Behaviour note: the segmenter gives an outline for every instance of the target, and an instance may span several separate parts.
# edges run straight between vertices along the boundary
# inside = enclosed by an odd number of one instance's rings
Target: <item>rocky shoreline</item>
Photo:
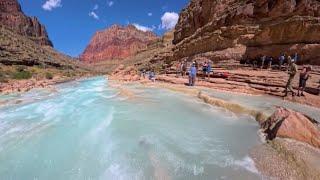
[[[54,85],[67,82],[76,80],[84,78],[86,78],[89,76],[85,76],[83,77],[59,77],[52,79],[48,79],[38,80],[34,79],[24,80],[10,80],[9,82],[5,83],[0,83],[0,94],[20,93],[30,91],[31,89],[38,88],[50,88]]]
[[[249,68],[241,67],[242,68],[230,69],[214,69],[215,73],[228,73],[229,77],[224,79],[222,78],[212,78],[204,80],[201,77],[197,78],[196,86],[203,87],[220,91],[225,91],[235,93],[242,93],[250,95],[270,95],[275,97],[282,98],[286,82],[288,78],[288,73],[281,71],[259,70],[253,70]],[[137,82],[141,82],[148,81],[147,79],[140,76],[138,71],[133,67],[125,67],[121,65],[110,75],[110,79],[115,79],[128,82],[134,81]],[[305,97],[295,97],[287,96],[284,100],[307,105],[318,108],[320,108],[320,95],[316,95],[309,93],[305,93]],[[171,73],[169,74],[161,74],[156,77],[157,81],[173,84],[186,85],[188,81],[188,77],[177,77],[176,74]],[[318,89],[320,92],[319,86],[319,82],[320,76],[319,72],[319,67],[316,67],[316,71],[312,74],[312,78],[308,82],[309,89]],[[299,77],[298,79],[298,75],[294,80],[294,84],[298,85]]]
[[[201,88],[217,89],[218,86],[211,87],[207,82],[198,82],[199,88],[188,88],[184,86],[186,79],[172,77],[165,75],[157,76],[158,83],[153,83],[146,79],[140,77],[135,74],[133,69],[122,74],[119,70],[108,78],[120,84],[125,83],[138,82],[147,86],[153,86],[181,92],[189,95],[196,96],[206,103],[227,109],[235,113],[243,113],[253,115],[262,128],[258,131],[262,133],[263,144],[254,147],[250,152],[250,156],[254,160],[256,167],[263,177],[274,179],[317,179],[320,175],[320,127],[318,122],[300,113],[287,109],[279,107],[272,116],[263,113],[258,111],[222,100],[211,97],[201,92]],[[233,89],[229,88],[222,88],[223,91],[228,91],[228,93],[241,93],[253,95],[267,94],[260,91],[253,90],[249,90],[245,88]]]

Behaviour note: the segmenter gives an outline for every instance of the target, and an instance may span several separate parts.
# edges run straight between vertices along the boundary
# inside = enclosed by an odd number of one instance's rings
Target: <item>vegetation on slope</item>
[[[81,76],[86,74],[90,72],[90,69],[87,68],[75,59],[57,52],[52,47],[46,46],[41,46],[35,43],[31,40],[23,36],[14,33],[7,29],[3,26],[0,26],[0,80],[2,83],[7,81],[11,79],[28,79],[32,78],[39,79],[53,79],[54,76],[65,77]]]

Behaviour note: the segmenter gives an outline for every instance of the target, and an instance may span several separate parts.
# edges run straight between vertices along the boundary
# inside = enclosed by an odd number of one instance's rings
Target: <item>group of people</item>
[[[312,68],[311,66],[305,67],[301,70],[299,80],[299,86],[297,94],[294,91],[293,86],[292,88],[293,80],[298,72],[298,68],[296,64],[296,60],[290,58],[288,69],[289,78],[286,85],[284,93],[285,93],[284,97],[286,97],[288,95],[289,91],[292,95],[293,96],[297,95],[298,96],[305,96],[304,93],[303,93],[306,87],[306,84],[308,80],[310,77],[310,75]]]
[[[299,57],[298,53],[296,53],[293,55],[286,55],[285,53],[281,53],[279,57],[277,58],[271,57],[273,56],[260,55],[256,58],[250,61],[250,59],[246,58],[244,62],[244,64],[249,64],[251,63],[254,69],[255,68],[260,67],[260,69],[262,69],[267,66],[268,69],[272,69],[272,65],[277,65],[281,71],[283,65],[287,64],[287,69],[289,66],[291,61],[294,60],[296,64],[297,63],[299,59]]]
[[[288,70],[289,78],[286,85],[284,93],[284,97],[288,96],[288,92],[292,94],[292,96],[298,95],[296,96],[305,96],[304,93],[308,79],[310,78],[310,75],[312,68],[311,66],[305,67],[301,70],[299,80],[299,86],[298,91],[296,94],[294,91],[293,86],[292,88],[293,80],[298,72],[298,66],[296,65],[299,60],[299,56],[297,52],[293,55],[286,55],[285,53],[281,53],[279,57],[277,63],[276,60],[272,58],[274,57],[263,55],[259,55],[259,57],[254,59],[252,63],[254,68],[258,67],[258,65],[260,65],[260,69],[262,69],[267,65],[268,69],[272,69],[272,65],[276,64],[279,68],[279,70],[282,70],[283,65],[285,65],[287,72]]]
[[[289,75],[289,78],[285,87],[284,93],[284,97],[288,96],[288,93],[290,93],[294,96],[305,96],[304,93],[308,79],[311,77],[310,75],[312,68],[311,66],[305,66],[300,72],[299,83],[299,87],[297,93],[294,92],[293,86],[293,81],[298,72],[298,67],[296,64],[298,60],[298,55],[296,52],[293,57],[284,55],[286,54],[281,54],[278,60],[279,70],[286,63],[287,71]],[[199,71],[199,65],[197,61],[193,61],[188,71],[188,60],[184,60],[178,63],[176,68],[177,70],[177,77],[181,75],[183,77],[187,75],[188,72],[189,80],[188,86],[195,86],[197,75]],[[212,61],[209,60],[202,63],[202,71],[203,77],[205,80],[207,76],[209,79],[212,71]],[[272,57],[268,57],[264,55],[261,55],[261,70],[267,61],[270,69],[274,61]],[[156,78],[155,71],[148,71],[147,73],[144,69],[141,73],[144,79],[148,75],[148,79],[154,82]]]
[[[195,60],[191,65],[188,72],[189,78],[189,86],[194,86],[196,81],[197,73],[198,75],[199,66],[198,62]],[[209,60],[202,63],[202,66],[203,78],[206,79],[206,77],[210,78],[210,75],[212,71],[212,61]],[[181,74],[182,77],[186,76],[188,67],[188,63],[187,60],[185,60],[177,64],[177,76],[179,76]]]
[[[156,75],[154,70],[148,71],[147,71],[143,69],[141,72],[141,76],[145,79],[147,77],[150,81],[155,82],[156,78]]]

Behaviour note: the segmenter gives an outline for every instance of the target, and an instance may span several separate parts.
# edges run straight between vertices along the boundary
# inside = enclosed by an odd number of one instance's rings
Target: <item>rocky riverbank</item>
[[[286,82],[288,78],[288,74],[284,71],[272,70],[253,70],[252,68],[240,67],[239,68],[229,69],[215,69],[215,74],[219,74],[227,73],[229,77],[222,79],[224,78],[216,78],[204,79],[199,76],[195,85],[201,87],[206,87],[212,89],[236,93],[243,93],[253,95],[270,95],[276,97],[282,98],[285,87]],[[312,78],[308,82],[308,88],[310,93],[305,93],[305,97],[286,97],[284,100],[307,105],[315,107],[320,108],[320,95],[311,94],[315,91],[320,91],[319,86],[320,74],[317,66],[312,74]],[[126,67],[120,65],[108,78],[124,81],[131,82],[131,81],[140,82],[146,81],[146,79],[139,75],[139,72],[135,68],[130,66]],[[177,77],[176,74],[161,74],[156,77],[157,81],[173,84],[178,84],[183,85],[188,83],[188,77]],[[299,79],[298,74],[294,81],[295,89],[297,89]]]
[[[158,83],[153,83],[148,80],[137,75],[135,70],[129,67],[125,68],[122,67],[113,73],[109,78],[117,81],[121,83],[126,82],[139,82],[145,85],[169,89],[197,97],[206,103],[227,109],[237,114],[243,113],[252,115],[259,123],[261,127],[259,130],[263,139],[263,144],[253,148],[250,153],[250,155],[254,161],[257,168],[263,177],[278,179],[318,179],[320,170],[320,151],[319,147],[320,143],[320,132],[319,119],[315,120],[292,110],[280,107],[270,116],[262,111],[260,111],[238,104],[233,103],[217,98],[215,98],[205,93],[200,93],[205,89],[212,89],[226,91],[226,93],[240,93],[253,95],[270,94],[262,90],[256,89],[242,83],[225,79],[213,79],[208,82],[202,80],[198,82],[197,87],[190,88],[184,85],[188,80],[185,78],[179,78],[169,75],[161,75],[157,77]],[[314,95],[308,94],[306,101],[298,102],[307,105],[307,99],[318,97]],[[318,104],[310,100],[315,107],[319,107]],[[287,100],[297,102],[292,99]],[[214,81],[215,83],[209,82]]]
[[[261,130],[265,133],[266,137],[267,143],[256,147],[251,151],[251,155],[256,163],[257,167],[263,175],[274,177],[277,179],[318,179],[320,176],[320,127],[318,122],[300,113],[290,110],[282,108],[278,108],[274,114],[265,121],[261,123]]]
[[[4,83],[0,83],[0,94],[7,94],[21,92],[26,92],[34,88],[49,88],[56,84],[63,83],[79,79],[84,78],[86,78],[86,76],[84,77],[56,77],[52,79],[47,79],[39,80],[35,79],[23,80],[9,80],[8,82]]]

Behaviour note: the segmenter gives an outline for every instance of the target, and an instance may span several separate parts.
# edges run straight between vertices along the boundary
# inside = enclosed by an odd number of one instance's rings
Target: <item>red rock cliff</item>
[[[203,53],[211,52],[212,59],[216,60],[227,59],[240,59],[244,57],[253,58],[260,54],[264,54],[277,57],[282,52],[289,54],[297,52],[301,55],[304,63],[320,64],[320,0],[221,0],[217,1],[209,0],[191,0],[188,6],[181,12],[178,24],[175,29],[174,44],[176,44],[175,53],[175,57],[183,57]],[[228,51],[228,56],[221,56],[221,54],[227,54]]]
[[[0,25],[2,25],[15,32],[19,34],[27,37],[32,40],[38,44],[42,45],[46,45],[53,46],[51,41],[49,40],[45,27],[39,23],[38,19],[35,17],[29,17],[27,16],[22,12],[21,7],[17,0],[0,0]]]
[[[145,49],[147,45],[157,40],[158,38],[154,33],[150,32],[144,32],[139,30],[131,25],[124,27],[118,25],[114,25],[109,28],[105,30],[97,32],[92,38],[90,43],[85,50],[81,56],[81,60],[91,63],[97,62],[105,60],[118,59],[123,59],[133,55],[140,50]]]

